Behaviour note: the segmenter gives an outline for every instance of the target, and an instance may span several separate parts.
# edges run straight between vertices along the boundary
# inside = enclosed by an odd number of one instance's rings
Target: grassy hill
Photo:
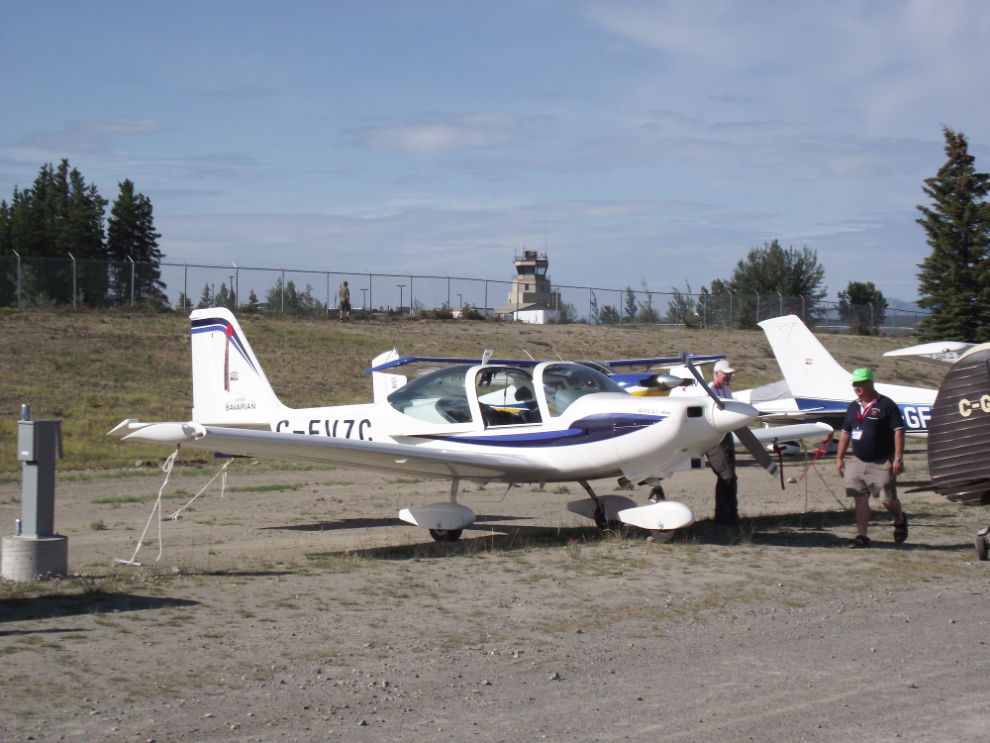
[[[104,434],[128,416],[148,420],[188,420],[191,406],[189,318],[180,315],[117,311],[75,313],[55,310],[0,314],[0,473],[20,470],[15,454],[16,426],[21,403],[31,403],[34,418],[62,418],[65,460],[59,463],[59,470],[132,467],[137,459],[160,461],[167,454],[162,448],[126,444]],[[395,345],[402,354],[480,356],[484,348],[494,349],[496,356],[525,358],[526,350],[536,358],[600,359],[674,354],[681,350],[697,353],[727,353],[739,371],[732,387],[742,389],[780,379],[781,374],[762,331],[697,330],[649,327],[531,326],[515,323],[399,319],[340,323],[333,321],[244,315],[239,322],[281,401],[294,407],[371,401],[371,376],[363,374],[373,356]],[[822,335],[823,343],[845,367],[871,366],[881,381],[936,388],[949,365],[932,362],[882,359],[883,351],[912,344],[909,340]]]

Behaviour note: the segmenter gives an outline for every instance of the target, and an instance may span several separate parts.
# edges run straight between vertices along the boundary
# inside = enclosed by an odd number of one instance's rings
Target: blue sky
[[[832,297],[851,280],[873,280],[888,297],[916,298],[916,265],[929,252],[914,207],[925,200],[921,185],[944,162],[942,124],[965,132],[980,170],[990,171],[990,5],[984,2],[670,3],[590,2],[87,3],[1,0],[0,54],[0,198],[31,184],[41,165],[65,157],[111,201],[125,177],[151,199],[167,260],[480,276],[508,278],[514,251],[547,246],[556,283],[667,288],[725,278],[749,249],[771,240],[817,250]]]

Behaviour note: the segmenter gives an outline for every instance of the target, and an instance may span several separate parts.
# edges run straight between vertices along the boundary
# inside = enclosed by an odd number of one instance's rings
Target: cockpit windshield
[[[552,417],[559,417],[575,400],[586,395],[604,392],[619,392],[627,395],[622,388],[603,374],[587,367],[575,364],[553,364],[544,368],[542,379],[549,411]]]
[[[469,365],[458,365],[440,369],[413,380],[386,397],[390,405],[401,413],[420,420],[440,424],[468,423],[472,421],[472,415],[465,388],[465,378]]]

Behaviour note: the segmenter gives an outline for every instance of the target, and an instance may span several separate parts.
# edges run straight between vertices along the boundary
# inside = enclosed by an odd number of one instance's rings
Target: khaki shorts
[[[878,499],[883,493],[882,500],[887,501],[897,500],[896,481],[896,476],[893,472],[893,459],[880,462],[865,462],[853,456],[846,466],[843,480],[847,497],[871,496]]]

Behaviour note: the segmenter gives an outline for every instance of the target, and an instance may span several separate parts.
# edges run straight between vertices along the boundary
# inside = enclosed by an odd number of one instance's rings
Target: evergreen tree
[[[119,194],[113,205],[108,222],[107,253],[113,264],[111,270],[113,299],[118,304],[128,303],[132,294],[130,284],[132,272],[131,260],[138,264],[133,266],[134,284],[133,293],[136,302],[142,302],[150,295],[163,290],[165,286],[161,279],[160,263],[162,255],[157,242],[161,235],[154,230],[151,201],[141,193],[135,193],[134,184],[127,178],[119,186]]]
[[[877,289],[873,282],[864,282],[850,281],[846,289],[838,293],[839,302],[838,307],[839,318],[846,321],[861,334],[875,333],[877,328],[884,325],[886,320],[885,313],[888,304],[881,291]]]
[[[633,289],[627,285],[625,297],[624,317],[629,319],[630,322],[634,322],[638,313],[639,306],[636,299],[636,295]]]
[[[817,252],[806,247],[800,250],[793,248],[783,249],[775,238],[771,243],[750,250],[746,258],[739,261],[730,278],[726,281],[716,280],[711,283],[711,294],[730,292],[734,295],[782,295],[786,297],[805,298],[808,306],[805,318],[806,324],[813,325],[817,319],[816,305],[827,295],[827,287],[822,286],[826,269],[817,262]],[[755,312],[755,297],[745,296],[735,298],[732,314],[733,325],[740,327],[751,327],[757,319]]]
[[[204,289],[196,309],[202,309],[209,308],[214,306],[214,300],[209,283],[210,282],[205,282]]]
[[[37,260],[41,258],[67,258],[71,255],[78,259],[76,279],[78,294],[89,304],[101,304],[105,301],[108,281],[104,265],[86,261],[106,259],[105,244],[104,214],[107,201],[100,196],[94,184],[89,186],[76,168],[70,170],[68,160],[64,158],[57,169],[50,164],[43,165],[31,188],[22,191],[15,188],[10,206],[5,205],[6,214],[0,221],[0,248],[4,255],[12,255],[14,250],[26,259],[22,261],[22,291],[28,302],[49,300],[61,303],[71,303],[73,290],[73,272],[70,262]]]
[[[990,207],[985,199],[990,189],[990,174],[975,172],[975,158],[968,153],[968,144],[964,135],[944,126],[946,161],[935,177],[926,179],[923,192],[933,200],[932,206],[917,206],[924,216],[916,221],[925,228],[932,252],[919,266],[919,305],[933,312],[919,323],[923,339],[973,342],[990,340]]]

